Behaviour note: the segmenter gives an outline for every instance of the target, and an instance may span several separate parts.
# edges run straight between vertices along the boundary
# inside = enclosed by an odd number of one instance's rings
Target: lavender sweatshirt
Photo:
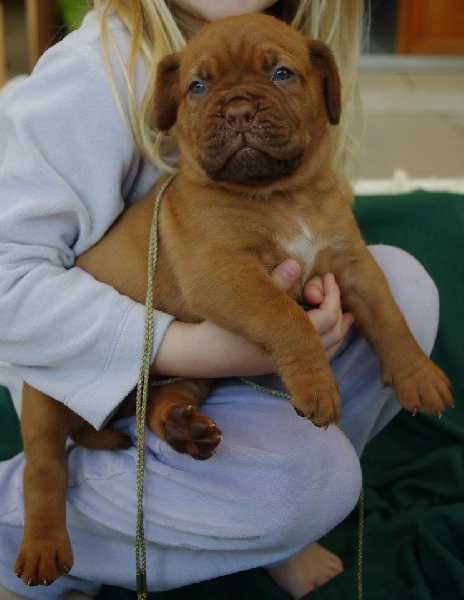
[[[136,383],[142,344],[144,307],[121,295],[73,265],[76,257],[98,241],[122,211],[151,188],[159,174],[153,166],[141,160],[116,104],[103,59],[96,16],[90,12],[79,30],[71,34],[44,54],[30,77],[6,90],[0,101],[0,360],[9,362],[28,383],[61,401],[97,427],[101,426]],[[127,55],[131,37],[115,17],[109,19],[109,26],[122,55]],[[154,312],[155,334],[154,355],[172,318],[164,313]],[[118,89],[122,92],[126,111],[125,81],[116,60],[112,57]],[[140,96],[145,76],[143,66],[138,65],[136,94]]]

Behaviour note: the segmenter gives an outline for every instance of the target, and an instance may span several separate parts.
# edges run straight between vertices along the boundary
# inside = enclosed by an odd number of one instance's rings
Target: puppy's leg
[[[245,251],[242,257],[237,249],[229,255],[223,249],[219,252],[213,249],[207,254],[208,260],[195,255],[195,249],[190,247],[189,270],[182,271],[183,293],[187,303],[194,314],[200,314],[205,318],[243,337],[268,352],[285,384],[296,412],[319,426],[326,426],[340,419],[341,405],[337,383],[324,353],[321,340],[303,309],[272,281],[259,258]]]
[[[149,428],[168,443],[172,448],[181,453],[186,453],[198,460],[209,459],[213,454],[222,437],[221,432],[214,421],[196,410],[208,395],[210,387],[210,380],[181,380],[167,385],[155,386],[151,387],[151,397],[147,407],[147,424]]]
[[[359,259],[348,264],[337,276],[345,308],[353,313],[357,326],[369,342],[381,363],[383,384],[392,386],[401,405],[414,414],[418,409],[428,414],[439,415],[447,407],[453,404],[449,380],[440,368],[436,366],[417,344],[389,289],[387,279],[366,248]]]
[[[26,385],[24,385],[21,426],[25,457],[24,489],[25,520],[23,537],[14,568],[17,575],[28,585],[48,585],[61,575],[69,571],[73,564],[73,556],[66,526],[66,506],[67,468],[64,449],[67,436],[79,417],[59,402]]]

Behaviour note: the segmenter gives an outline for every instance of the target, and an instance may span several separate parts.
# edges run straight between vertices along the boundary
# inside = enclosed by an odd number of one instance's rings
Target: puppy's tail
[[[90,424],[83,422],[80,426],[72,431],[70,435],[74,442],[79,445],[89,449],[100,450],[120,450],[127,449],[133,445],[132,441],[129,435],[117,430],[113,430],[106,428],[99,430],[94,429]]]

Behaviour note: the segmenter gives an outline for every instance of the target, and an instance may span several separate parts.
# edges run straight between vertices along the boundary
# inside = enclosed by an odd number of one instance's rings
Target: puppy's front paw
[[[186,407],[182,405],[174,408],[170,412],[168,420],[163,424],[165,438],[166,442],[178,452],[188,454],[197,460],[204,460],[209,458],[214,455],[215,449],[222,438],[221,431],[213,420],[197,411],[193,406]]]
[[[49,585],[62,575],[69,572],[73,564],[73,556],[71,547],[68,536],[64,539],[28,540],[23,540],[15,563],[14,570],[17,576],[23,580],[25,584],[30,586],[45,585]]]
[[[449,380],[445,373],[431,361],[425,354],[410,361],[391,375],[385,378],[385,382],[391,384],[402,407],[414,414],[419,411],[432,415],[440,415],[448,407],[454,405],[450,389],[451,385]]]
[[[311,421],[319,427],[326,427],[332,423],[338,422],[341,416],[341,402],[337,382],[329,366],[315,373],[310,377],[305,380],[303,390],[300,385],[298,390],[293,389],[291,392],[292,402],[297,414]]]

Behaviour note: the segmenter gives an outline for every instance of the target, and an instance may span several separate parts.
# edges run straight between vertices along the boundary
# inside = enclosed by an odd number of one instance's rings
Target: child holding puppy
[[[156,66],[163,55],[180,48],[205,22],[233,14],[267,10],[310,36],[325,40],[334,50],[344,82],[344,108],[352,99],[359,39],[360,3],[305,1],[298,2],[178,0],[170,2],[98,0],[79,30],[46,53],[29,80],[6,93],[1,103],[2,165],[0,184],[0,219],[2,268],[0,357],[11,362],[26,381],[66,404],[97,427],[105,423],[136,382],[143,326],[143,308],[74,267],[74,258],[101,238],[120,213],[152,187],[175,148],[175,138],[160,137],[153,129],[151,102]],[[342,314],[337,284],[330,274],[307,283],[304,297],[319,308],[308,311],[338,378],[343,402],[343,426],[351,442],[334,425],[323,431],[296,416],[290,404],[226,378],[215,389],[203,408],[223,429],[224,438],[215,457],[203,463],[176,453],[151,433],[147,439],[145,510],[149,591],[168,589],[245,569],[264,566],[277,583],[295,599],[342,571],[342,562],[315,542],[349,514],[358,499],[361,481],[358,457],[367,443],[400,409],[390,390],[381,385],[377,360],[364,340],[350,327],[351,316]],[[21,536],[22,454],[0,465],[0,580],[4,597],[62,599],[77,591],[94,597],[104,582],[129,588],[134,586],[135,451],[107,453],[69,447],[68,525],[74,552],[74,569],[49,587],[28,588],[13,575],[14,558]],[[216,377],[271,374],[273,366],[260,350],[207,322],[197,325],[184,324],[156,311],[153,374]],[[382,247],[373,250],[417,339],[430,352],[438,318],[436,288],[416,261],[398,249]],[[338,129],[333,164],[343,181],[350,145],[346,119]],[[286,260],[271,276],[285,290],[299,277],[299,264]],[[133,418],[120,425],[135,438]]]

